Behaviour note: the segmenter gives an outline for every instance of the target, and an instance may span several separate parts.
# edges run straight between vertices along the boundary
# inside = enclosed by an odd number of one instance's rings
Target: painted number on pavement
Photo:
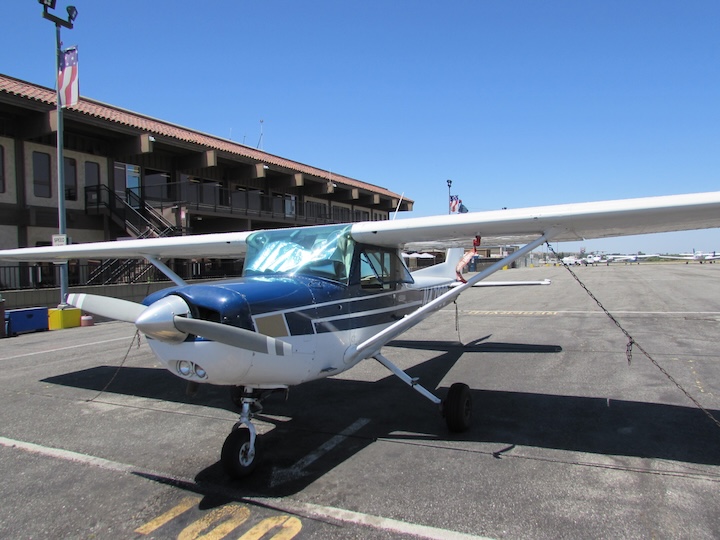
[[[177,536],[178,540],[220,540],[226,538],[237,529],[238,536],[232,536],[241,540],[292,540],[300,531],[303,523],[295,516],[281,515],[266,518],[249,528],[245,526],[252,524],[251,513],[248,507],[235,503],[231,503],[215,509],[205,514],[185,527]],[[201,499],[197,497],[187,497],[174,507],[161,515],[137,528],[135,532],[142,535],[148,535],[177,519],[181,515],[198,505]]]

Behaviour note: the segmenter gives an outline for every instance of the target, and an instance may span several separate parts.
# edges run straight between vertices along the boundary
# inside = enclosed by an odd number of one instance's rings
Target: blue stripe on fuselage
[[[179,294],[193,305],[198,315],[215,319],[209,310],[218,312],[217,322],[253,329],[254,325],[251,319],[277,314],[283,316],[291,336],[307,335],[334,331],[355,329],[392,323],[449,289],[445,286],[428,289],[367,290],[359,286],[348,286],[331,281],[303,276],[254,276],[202,284],[168,288],[151,295],[143,301],[147,305],[169,294]]]

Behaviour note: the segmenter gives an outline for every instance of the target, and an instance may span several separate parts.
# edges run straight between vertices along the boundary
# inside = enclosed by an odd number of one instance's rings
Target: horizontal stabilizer
[[[550,285],[552,282],[548,279],[537,281],[497,281],[491,282],[481,281],[471,286],[475,287],[494,287],[517,286],[525,286],[546,285]],[[452,286],[459,286],[463,284],[459,282]]]

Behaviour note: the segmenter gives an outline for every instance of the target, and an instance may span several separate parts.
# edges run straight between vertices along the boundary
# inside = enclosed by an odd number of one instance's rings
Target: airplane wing
[[[421,243],[444,251],[448,246],[459,245],[468,246],[472,238],[479,235],[485,244],[498,245],[530,242],[545,234],[554,241],[567,241],[630,235],[720,227],[720,192],[703,193],[524,208],[427,217],[353,223],[350,230],[352,237],[357,241],[381,246],[396,247]],[[0,260],[31,261],[64,261],[69,259],[106,258],[192,258],[196,257],[233,258],[241,256],[246,251],[246,240],[251,231],[242,232],[80,244],[64,246],[0,250]]]
[[[71,259],[96,259],[169,258],[193,258],[197,257],[218,258],[238,258],[246,252],[246,239],[250,232],[243,232],[169,237],[75,244],[65,246],[28,248],[8,250],[0,250],[0,260],[8,260],[34,262],[61,262]]]
[[[608,262],[625,262],[629,261],[636,262],[640,259],[660,257],[656,254],[639,254],[637,255],[608,255],[606,258]]]
[[[679,260],[683,260],[690,261],[695,260],[695,257],[691,256],[681,256],[661,255],[657,255],[657,257],[662,259]]]
[[[352,237],[359,241],[390,246],[396,246],[435,243],[444,249],[454,242],[468,246],[468,240],[480,234],[485,245],[502,245],[528,242],[553,229],[552,241],[572,241],[619,236],[720,227],[720,192],[703,193],[560,205],[416,218],[356,223],[352,227]]]

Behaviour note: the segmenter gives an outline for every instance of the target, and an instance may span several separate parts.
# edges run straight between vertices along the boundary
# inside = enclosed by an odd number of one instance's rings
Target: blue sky
[[[63,30],[64,45],[79,45],[81,95],[252,146],[258,146],[262,119],[263,150],[404,193],[415,202],[414,217],[447,213],[447,178],[470,211],[717,190],[720,186],[720,2],[700,0],[676,1],[477,0],[444,2],[424,0],[288,0],[191,2],[155,0],[75,1],[79,14],[73,30]],[[42,7],[32,0],[15,0],[4,5],[4,27],[0,37],[2,73],[46,86],[54,86],[54,27],[41,17]],[[614,252],[720,250],[720,230],[584,242],[583,247]],[[68,2],[58,1],[55,14],[64,14]],[[580,244],[561,244],[560,249],[574,249]]]

